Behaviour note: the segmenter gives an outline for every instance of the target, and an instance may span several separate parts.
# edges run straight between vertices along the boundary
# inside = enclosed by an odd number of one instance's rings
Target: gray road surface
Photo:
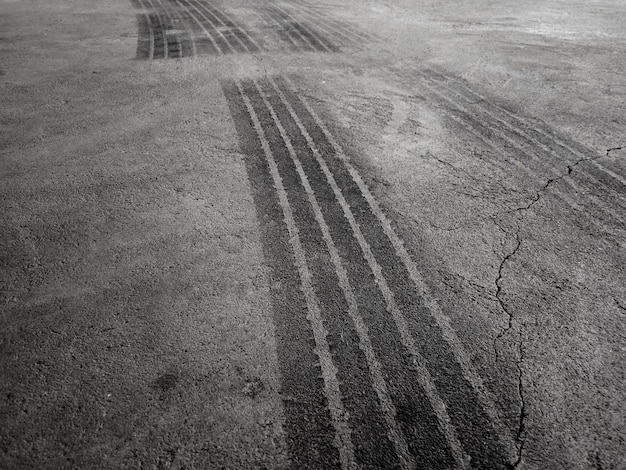
[[[238,0],[52,0],[0,0],[0,243],[0,424],[0,468],[213,468],[626,469],[626,242],[626,61],[626,4],[617,0],[390,1]]]

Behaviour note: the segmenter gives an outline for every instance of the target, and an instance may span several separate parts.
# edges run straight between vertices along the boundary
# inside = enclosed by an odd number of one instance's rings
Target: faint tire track
[[[573,142],[568,142],[563,138],[538,127],[534,127],[517,115],[495,104],[484,96],[461,84],[454,86],[457,82],[451,77],[436,72],[429,69],[426,73],[429,78],[438,77],[438,82],[448,93],[453,93],[452,99],[460,99],[471,105],[475,101],[465,95],[471,95],[480,100],[473,108],[478,109],[499,126],[502,126],[498,129],[508,134],[509,138],[503,137],[518,148],[523,145],[522,151],[538,162],[553,170],[557,170],[557,166],[562,166],[564,161],[569,164],[575,164],[586,161],[595,168],[605,172],[615,180],[603,178],[602,183],[607,185],[619,197],[624,197],[626,188],[623,178],[600,165],[598,161],[593,158],[595,151],[583,148],[580,144]],[[580,177],[596,185],[602,181],[587,172],[581,172]],[[576,191],[581,191],[571,180],[568,184]]]
[[[430,70],[426,72],[445,81],[448,88],[460,94],[470,95],[480,100],[480,103],[491,111],[494,118],[506,125],[512,126],[514,130],[549,153],[565,157],[569,155],[576,156],[576,160],[587,159],[594,152],[578,143],[557,134],[552,130],[550,132],[534,125],[518,114],[512,112],[505,107],[496,104],[485,96],[470,87],[465,83],[441,72]],[[622,175],[616,174],[596,160],[590,160],[589,164],[601,171],[605,172],[619,182],[622,186],[626,186],[626,181]],[[557,152],[554,148],[555,144],[561,150]]]
[[[260,11],[263,16],[278,27],[277,34],[282,40],[287,41],[292,45],[292,50],[301,51],[314,51],[315,49],[293,24],[282,22],[272,9],[264,7]]]
[[[330,42],[323,34],[316,30],[311,26],[299,21],[288,13],[275,6],[271,6],[267,9],[273,12],[282,20],[283,24],[291,24],[309,44],[316,50],[320,52],[339,52],[339,48]]]
[[[253,53],[261,51],[261,48],[254,38],[242,27],[235,22],[230,16],[214,7],[208,3],[204,3],[204,8],[212,13],[214,17],[218,19],[225,27],[230,29],[239,42],[243,45],[247,52]]]
[[[624,224],[624,204],[618,202],[624,198],[613,186],[603,184],[584,171],[577,171],[575,175],[571,174],[574,167],[586,161],[592,162],[603,155],[588,156],[594,152],[588,150],[586,154],[578,153],[578,159],[573,159],[571,154],[556,153],[555,148],[571,148],[572,144],[563,143],[557,138],[552,136],[552,146],[540,143],[535,139],[520,125],[516,126],[496,115],[485,106],[484,102],[490,101],[483,97],[479,103],[475,104],[460,92],[437,82],[432,79],[431,72],[427,71],[421,77],[421,85],[436,101],[444,106],[449,117],[471,134],[500,154],[502,150],[509,148],[510,162],[535,180],[559,181],[570,188],[574,194],[584,194],[583,202],[591,203],[594,210],[588,217],[592,217],[596,211],[604,214],[603,219]],[[573,201],[564,188],[552,187],[554,195],[574,209],[580,209],[580,204]],[[590,192],[614,192],[601,199]],[[602,222],[595,220],[594,224],[605,230],[606,226]],[[547,131],[541,130],[544,136],[550,135]],[[494,164],[502,164],[494,160]]]
[[[287,5],[291,8],[300,11],[302,15],[309,17],[316,24],[321,24],[331,28],[341,34],[352,36],[354,42],[372,41],[375,42],[379,39],[372,34],[350,25],[342,22],[334,18],[319,8],[317,8],[303,1],[291,0]]]

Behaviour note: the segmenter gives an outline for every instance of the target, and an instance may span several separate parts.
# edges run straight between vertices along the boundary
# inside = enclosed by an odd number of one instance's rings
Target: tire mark
[[[302,152],[304,148],[296,137],[298,130],[295,123],[301,131],[305,130],[270,77],[256,86],[261,92],[265,105],[270,112],[285,144],[313,212],[312,216],[305,217],[300,226],[310,226],[311,218],[316,221],[331,262],[317,263],[320,280],[326,278],[324,271],[328,270],[325,265],[331,264],[334,269],[331,279],[336,294],[327,304],[325,319],[327,323],[333,324],[332,318],[345,317],[339,313],[347,312],[352,324],[348,328],[358,333],[359,349],[363,352],[358,356],[352,353],[353,357],[364,356],[371,376],[371,384],[359,383],[359,376],[355,372],[355,363],[346,360],[345,354],[336,353],[338,368],[342,369],[343,383],[347,395],[370,390],[372,385],[380,402],[380,408],[374,416],[363,415],[358,419],[350,418],[351,427],[357,435],[369,442],[367,448],[360,447],[360,461],[370,463],[383,458],[380,463],[389,466],[393,459],[389,458],[388,441],[381,440],[378,433],[371,433],[376,429],[382,429],[376,418],[381,411],[388,427],[391,440],[395,445],[396,453],[400,459],[401,468],[415,468],[415,463],[408,451],[408,447],[396,420],[396,411],[383,377],[382,366],[374,350],[367,327],[360,314],[356,298],[347,273],[325,219],[321,207],[300,159],[310,157]],[[357,402],[352,401],[350,409],[357,411],[365,404],[362,395]],[[323,294],[330,285],[327,284],[319,289]],[[336,299],[340,299],[343,308],[337,308]],[[315,259],[315,250],[310,250],[310,258]],[[293,118],[286,120],[287,114]],[[300,186],[295,190],[301,192]],[[336,285],[340,287],[338,293]],[[344,331],[336,329],[330,331]],[[283,117],[278,117],[277,112]],[[363,440],[358,441],[363,444]]]
[[[447,81],[447,87],[454,90],[460,94],[466,93],[471,95],[480,100],[481,104],[486,108],[490,109],[496,119],[506,118],[511,119],[510,123],[515,131],[525,136],[548,152],[555,153],[554,146],[566,151],[565,156],[574,155],[579,159],[586,159],[591,154],[595,153],[593,150],[586,148],[580,144],[557,134],[553,131],[549,132],[539,127],[535,127],[526,119],[497,104],[483,95],[457,79],[441,72],[430,69],[426,72],[443,80]],[[626,181],[623,176],[617,174],[601,165],[601,163],[595,160],[590,160],[589,163],[600,171],[606,172],[610,176],[620,182],[622,186],[626,186]]]
[[[409,316],[417,316],[413,305],[419,305],[420,300],[415,294],[406,302],[406,291],[410,293],[414,291],[406,274],[391,271],[399,263],[390,246],[383,248],[385,236],[377,222],[372,218],[364,217],[366,201],[362,197],[357,201],[358,188],[346,188],[343,181],[348,175],[330,167],[334,166],[320,158],[318,162],[333,191],[359,245],[375,278],[376,284],[383,295],[385,307],[392,317],[404,348],[410,353],[412,367],[417,373],[416,377],[435,413],[440,428],[449,446],[458,468],[467,468],[469,459],[460,442],[449,413],[454,413],[452,417],[461,426],[457,428],[467,442],[471,442],[472,458],[473,465],[485,462],[484,466],[479,465],[478,468],[491,468],[496,461],[502,463],[502,458],[498,454],[498,449],[491,449],[483,444],[490,441],[484,431],[490,429],[488,418],[475,410],[451,405],[453,403],[476,402],[468,385],[462,383],[460,370],[454,372],[454,380],[441,380],[437,370],[452,370],[454,363],[454,358],[445,356],[446,345],[436,341],[439,334],[429,323],[429,318],[419,318],[419,329],[410,327]],[[440,395],[442,387],[447,396],[448,408],[444,403]],[[435,344],[431,349],[425,348],[423,344]],[[432,358],[444,358],[439,363]],[[430,355],[427,359],[424,351]],[[421,335],[416,331],[422,331]]]
[[[209,9],[207,7],[205,3],[197,0],[187,0],[192,4],[193,4],[197,11],[202,11],[203,15],[213,26],[217,32],[224,37],[225,40],[233,51],[234,52],[243,53],[248,52],[244,43],[238,38],[233,29],[227,26]]]
[[[180,57],[190,57],[196,55],[196,50],[192,35],[190,31],[190,25],[184,18],[179,8],[170,0],[158,0],[164,11],[166,11],[172,22],[172,27],[177,33],[180,45]],[[168,5],[165,4],[167,1]]]
[[[457,121],[464,123],[467,128],[471,129],[490,145],[500,151],[504,148],[511,147],[517,150],[515,156],[526,163],[521,162],[535,179],[539,177],[543,180],[548,170],[548,181],[559,179],[576,193],[582,193],[601,210],[608,214],[612,214],[615,219],[616,212],[624,208],[619,204],[613,207],[608,203],[587,191],[582,191],[578,183],[571,178],[562,176],[563,170],[558,170],[549,162],[544,162],[534,146],[530,148],[528,143],[520,143],[516,136],[506,129],[503,129],[503,125],[497,122],[490,121],[487,115],[480,121],[475,118],[475,114],[452,97],[439,89],[428,77],[424,76],[422,83],[434,96],[437,101],[445,103],[448,113],[456,114]],[[570,164],[569,169],[578,163]],[[594,189],[600,189],[596,183]],[[563,194],[562,190],[553,189]],[[611,201],[615,198],[605,198]],[[623,216],[618,219],[623,222]]]
[[[355,41],[378,41],[377,37],[367,32],[336,19],[329,15],[325,12],[305,2],[292,0],[288,4],[290,8],[297,9],[303,14],[312,19],[316,24],[323,23],[333,26],[335,28],[353,36]]]
[[[309,21],[313,22],[318,30],[335,39],[338,44],[344,44],[351,45],[356,43],[360,44],[364,41],[358,37],[356,38],[342,30],[332,26],[316,17],[312,17],[301,11],[292,4],[281,4],[281,8],[292,12],[292,14],[299,14]],[[279,8],[278,4],[274,4],[275,8]]]
[[[531,147],[530,151],[535,153],[541,161],[552,160],[558,165],[562,166],[563,159],[574,165],[582,161],[588,161],[593,168],[586,172],[579,172],[579,176],[593,186],[597,186],[601,182],[611,189],[617,197],[623,197],[625,187],[623,178],[600,165],[593,157],[594,151],[589,149],[584,149],[580,144],[563,142],[564,138],[552,135],[539,127],[535,128],[515,114],[495,104],[490,100],[467,87],[454,86],[456,81],[451,77],[429,69],[425,71],[425,75],[432,80],[434,76],[437,84],[480,110],[500,125],[505,128],[514,141],[524,140]],[[480,99],[479,103],[465,95],[470,94]],[[538,147],[544,152],[540,155],[536,154]],[[596,171],[604,171],[606,175],[598,175]],[[573,190],[580,191],[577,187],[573,186]],[[572,148],[577,146],[580,150]]]
[[[564,192],[553,186],[550,193],[553,198],[570,208],[601,232],[612,234],[614,236],[622,238],[623,234],[611,227],[603,223],[597,216],[598,210],[610,221],[611,214],[598,208],[593,208],[589,210],[573,199]],[[473,127],[465,120],[451,112],[448,117],[453,123],[456,130],[461,133],[468,133],[472,135],[488,149],[494,151],[497,155],[501,155],[503,149],[495,143],[487,138]],[[534,181],[538,180],[539,175],[520,162],[516,158],[503,160],[499,158],[489,159],[490,164],[498,168],[505,174],[510,173],[510,165],[530,179]]]
[[[315,47],[304,37],[292,23],[286,23],[280,20],[275,13],[269,7],[264,7],[261,11],[265,16],[278,26],[278,33],[281,38],[287,38],[289,42],[295,46],[300,51],[315,51]]]
[[[314,339],[307,316],[307,306],[300,283],[300,275],[296,267],[295,256],[284,214],[283,203],[279,198],[261,141],[240,90],[239,84],[233,81],[222,81],[222,86],[240,139],[240,143],[262,233],[262,244],[266,260],[270,267],[270,289],[277,339],[277,349],[281,374],[281,394],[285,410],[287,441],[292,459],[291,468],[339,468],[339,454],[333,442],[334,432],[324,392],[321,367],[313,347]]]
[[[133,7],[144,10],[147,16],[146,20],[138,18],[138,58],[174,58],[189,57],[201,54],[221,55],[233,52],[246,53],[255,53],[262,50],[254,38],[228,14],[201,0],[130,0]],[[148,40],[151,45],[151,54],[146,53]]]
[[[164,29],[159,15],[155,13],[149,13],[148,16],[150,20],[150,25],[153,33],[154,41],[154,46],[153,59],[167,58],[167,44],[166,39],[164,33]]]
[[[181,37],[181,31],[184,35],[184,32],[177,28],[176,22],[170,8],[167,8],[161,0],[151,0],[155,9],[159,10],[161,15],[166,18],[167,22],[165,35],[168,39],[168,57],[175,58],[179,58],[183,57],[184,46],[183,45],[183,40]]]
[[[138,40],[136,54],[136,59],[150,59],[152,55],[152,37],[149,25],[149,20],[145,13],[136,14],[136,18],[138,30]]]
[[[301,21],[299,21],[290,14],[274,6],[271,6],[267,8],[274,12],[286,24],[292,24],[294,28],[298,30],[302,36],[306,38],[309,43],[317,50],[321,52],[339,52],[339,48],[333,44],[321,33],[309,25]]]
[[[398,419],[401,423],[403,434],[412,439],[408,444],[411,454],[417,457],[422,467],[431,468],[449,468],[454,462],[446,448],[441,448],[440,443],[445,441],[438,430],[437,421],[426,397],[421,390],[410,359],[404,350],[400,340],[385,316],[380,313],[385,311],[384,302],[374,282],[374,276],[370,273],[368,283],[362,280],[369,275],[362,268],[368,269],[362,255],[360,260],[349,258],[350,277],[359,288],[357,293],[359,306],[367,317],[367,321],[380,358],[384,363],[384,372],[393,402],[398,407]],[[303,247],[312,235],[311,226],[315,225],[314,216],[308,216],[297,201],[305,196],[302,186],[298,182],[297,172],[294,168],[290,171],[285,161],[288,157],[278,141],[282,139],[276,127],[271,125],[271,115],[257,93],[247,85],[238,87],[246,90],[250,102],[258,117],[257,121],[263,124],[269,149],[277,159],[283,186],[288,194]],[[379,436],[372,433],[374,423],[379,417],[365,416],[366,422],[356,429],[355,435],[367,436],[370,442]],[[337,361],[339,371],[352,369],[355,374],[354,364],[345,362],[344,358],[333,351]],[[362,405],[363,397],[353,388],[350,406],[355,409]],[[321,314],[327,316],[346,315],[345,311],[337,311],[335,299],[330,299],[331,309]],[[349,233],[350,229],[339,208],[335,207],[334,211],[343,221],[333,219],[333,213],[329,214],[335,226],[339,222],[347,226],[343,231]],[[348,243],[354,246],[353,251],[358,251],[359,247],[354,239],[343,240],[340,233],[333,237],[343,244]],[[321,189],[314,178],[310,180],[316,196]],[[359,456],[372,453],[372,449],[359,448]],[[300,461],[302,449],[291,449],[296,452],[294,459]],[[313,257],[319,256],[319,247],[313,243]],[[308,174],[310,164],[301,158],[304,169]],[[380,466],[387,469],[394,460],[389,459]],[[327,188],[323,201],[333,197]],[[297,141],[293,145],[299,152],[304,149]],[[403,468],[412,468],[405,458]],[[356,420],[350,417],[351,427]],[[327,468],[314,466],[306,468]],[[322,210],[329,205],[324,203]]]
[[[175,5],[180,7],[181,14],[185,17],[194,34],[194,38],[193,39],[197,53],[205,53],[215,55],[222,55],[224,53],[210,32],[202,21],[191,13],[191,11],[187,8],[178,0],[171,0]]]
[[[398,276],[392,271],[394,254],[399,261],[397,265],[402,266],[412,285],[412,289],[421,299],[422,309],[419,326],[428,325],[427,316],[433,319],[436,325],[432,338],[444,339],[436,354],[449,351],[452,356],[447,365],[457,367],[458,375],[454,374],[455,381],[463,387],[465,382],[472,388],[466,392],[464,401],[451,403],[447,400],[448,409],[467,407],[468,403],[476,403],[475,415],[471,422],[461,424],[476,432],[478,437],[485,437],[485,443],[476,442],[466,431],[460,440],[469,442],[471,449],[466,449],[472,457],[472,462],[480,462],[484,460],[475,449],[480,449],[494,459],[492,463],[501,462],[497,447],[484,449],[485,444],[493,441],[485,430],[480,428],[485,422],[482,412],[486,413],[486,422],[491,424],[507,458],[512,462],[516,454],[515,444],[509,432],[505,427],[500,412],[495,405],[490,393],[471,363],[469,357],[451,326],[449,318],[442,312],[438,304],[426,286],[408,252],[355,169],[351,166],[340,147],[304,97],[297,95],[295,86],[287,77],[283,77],[285,87],[280,87],[290,95],[293,103],[301,116],[307,116],[307,120],[314,126],[311,131],[315,138],[319,148],[326,149],[325,153],[336,156],[326,160],[342,193],[346,196],[348,205],[359,209],[355,211],[358,226],[382,229],[383,235],[372,236],[370,232],[364,234],[374,251],[383,255],[376,258],[383,263],[383,269],[389,276]],[[456,409],[456,421],[464,414],[464,410]],[[381,251],[385,244],[391,244],[393,250]],[[443,386],[444,393],[453,393],[448,386]],[[393,277],[392,288],[401,279]],[[431,372],[435,374],[440,373],[430,368]]]
[[[261,48],[249,32],[239,25],[228,15],[224,12],[219,10],[212,5],[203,2],[204,8],[212,13],[214,17],[218,18],[221,23],[226,27],[230,28],[240,43],[246,48],[247,52],[253,53],[261,51]]]
[[[165,32],[166,29],[161,16],[158,11],[156,11],[150,0],[137,0],[145,12],[148,19],[148,23],[152,38],[153,47],[152,52],[152,59],[156,59],[167,58],[168,52],[167,38]]]
[[[333,326],[332,316],[348,316],[359,341],[360,355],[350,351],[349,357],[364,356],[383,420],[401,467],[447,468],[451,466],[466,468],[471,464],[473,468],[504,468],[514,455],[515,446],[479,376],[475,373],[447,320],[427,291],[401,242],[376,205],[357,174],[352,173],[343,153],[325,127],[287,79],[267,79],[237,84],[238,90],[255,115],[254,125],[263,132],[265,154],[271,153],[287,200],[304,259],[308,262],[310,285],[317,297],[317,314],[326,327]],[[349,370],[353,366],[337,353],[343,344],[332,337],[338,332],[329,327],[327,339],[330,361],[334,359],[338,391],[347,410],[354,409],[353,396],[345,392],[347,380],[354,384],[358,375]],[[380,426],[380,422],[350,416],[346,419],[354,436],[371,436],[370,425]],[[324,280],[333,270],[330,281],[339,285],[341,292],[333,288],[334,296],[343,294],[343,301],[327,300]],[[373,453],[358,448],[352,452],[359,462],[371,462]],[[341,415],[330,408],[336,424]],[[351,460],[341,456],[344,467]]]
[[[304,430],[304,438],[297,443],[301,446],[293,453],[296,457],[294,465],[302,465],[306,468],[314,468],[315,462],[321,469],[331,464],[335,468],[340,461],[344,469],[347,460],[346,449],[341,444],[346,442],[345,430],[343,425],[345,414],[342,406],[339,388],[336,377],[336,370],[331,357],[327,340],[328,333],[320,317],[319,304],[311,283],[311,274],[303,250],[298,229],[295,224],[293,212],[266,134],[268,128],[262,124],[255,108],[240,82],[225,85],[226,89],[230,88],[238,93],[237,100],[242,103],[247,114],[247,119],[252,125],[260,146],[268,173],[274,186],[282,215],[281,220],[287,228],[289,251],[293,257],[291,263],[296,265],[296,278],[300,281],[295,290],[302,292],[308,327],[304,331],[310,330],[313,334],[315,347],[314,351],[288,350],[288,355],[301,352],[305,358],[313,353],[318,357],[307,364],[298,364],[299,367],[319,363],[323,380],[321,394],[325,399],[321,401],[307,391],[306,398],[313,403],[318,402],[317,409],[313,410],[313,416],[325,415],[329,410],[331,418],[324,427],[315,426],[326,435],[315,435],[311,432],[316,430],[306,429],[307,422],[293,423],[297,426],[296,436],[301,436]],[[318,442],[325,447],[311,449],[308,440],[317,438],[327,442]],[[327,462],[327,455],[339,454],[339,462],[335,459]],[[293,375],[294,370],[288,370],[289,374]],[[292,332],[301,335],[303,331]],[[296,359],[301,362],[302,357]]]
[[[223,32],[218,29],[215,23],[204,14],[196,5],[191,3],[194,0],[174,0],[187,8],[191,15],[196,17],[207,33],[207,35],[213,39],[221,53],[225,54],[233,52],[237,52],[237,50],[227,39]],[[195,14],[191,11],[195,11]]]

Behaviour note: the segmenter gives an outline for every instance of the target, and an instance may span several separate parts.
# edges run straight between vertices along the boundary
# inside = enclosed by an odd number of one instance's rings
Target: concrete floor
[[[76,1],[0,0],[0,468],[423,468],[626,469],[626,134],[626,32],[626,4],[618,0],[413,1],[129,0]]]

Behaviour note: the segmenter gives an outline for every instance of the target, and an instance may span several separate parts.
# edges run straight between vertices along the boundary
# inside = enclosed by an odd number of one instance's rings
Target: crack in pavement
[[[503,290],[502,286],[504,269],[508,261],[519,251],[522,241],[520,234],[525,212],[531,209],[535,204],[541,200],[543,194],[553,185],[571,174],[578,165],[582,163],[596,160],[608,156],[611,151],[621,149],[624,147],[614,147],[616,148],[607,149],[606,154],[588,158],[581,158],[566,167],[566,172],[556,177],[548,179],[542,188],[536,191],[535,195],[526,205],[504,212],[504,214],[520,214],[518,222],[516,223],[515,238],[515,245],[511,251],[504,256],[500,264],[497,277],[495,281],[496,291],[495,296],[499,303],[501,308],[508,316],[508,326],[502,329],[494,341],[494,347],[497,340],[503,336],[512,328],[513,318],[501,296]],[[505,234],[511,233],[503,228],[494,217],[499,214],[494,214],[493,221]]]
[[[610,153],[610,152],[614,151],[623,150],[621,149],[626,149],[626,147],[622,146],[618,147],[610,148],[606,150],[606,155],[604,156],[608,157]]]
[[[508,468],[512,470],[516,469],[522,463],[523,452],[525,444],[525,434],[526,436],[525,419],[527,414],[523,388],[523,375],[522,364],[524,360],[524,352],[522,336],[522,329],[520,329],[520,336],[518,344],[519,348],[519,359],[516,364],[518,372],[518,391],[520,402],[520,411],[517,431],[515,440],[518,445],[516,461],[508,465]]]
[[[506,327],[502,329],[494,339],[493,346],[498,359],[497,341],[513,329],[514,317],[509,310],[503,297],[503,283],[505,267],[520,249],[522,244],[521,231],[525,215],[534,205],[540,201],[543,195],[550,187],[571,174],[578,165],[585,162],[592,161],[609,156],[611,151],[623,149],[621,147],[607,149],[606,154],[589,158],[583,157],[566,167],[566,172],[559,176],[547,180],[543,187],[539,189],[527,204],[505,212],[503,214],[518,214],[518,219],[515,224],[515,229],[513,233],[515,242],[513,248],[505,254],[499,266],[497,276],[495,280],[496,292],[495,297],[502,311],[507,315],[508,321]],[[518,358],[516,365],[518,372],[518,392],[520,403],[520,410],[518,426],[515,440],[517,445],[517,460],[509,465],[509,469],[516,469],[522,461],[526,432],[525,419],[528,414],[526,408],[523,386],[523,374],[522,365],[524,358],[523,340],[522,336],[525,324],[521,323],[519,327]],[[493,218],[494,223],[507,235],[511,233],[500,225],[496,219],[497,213]]]

